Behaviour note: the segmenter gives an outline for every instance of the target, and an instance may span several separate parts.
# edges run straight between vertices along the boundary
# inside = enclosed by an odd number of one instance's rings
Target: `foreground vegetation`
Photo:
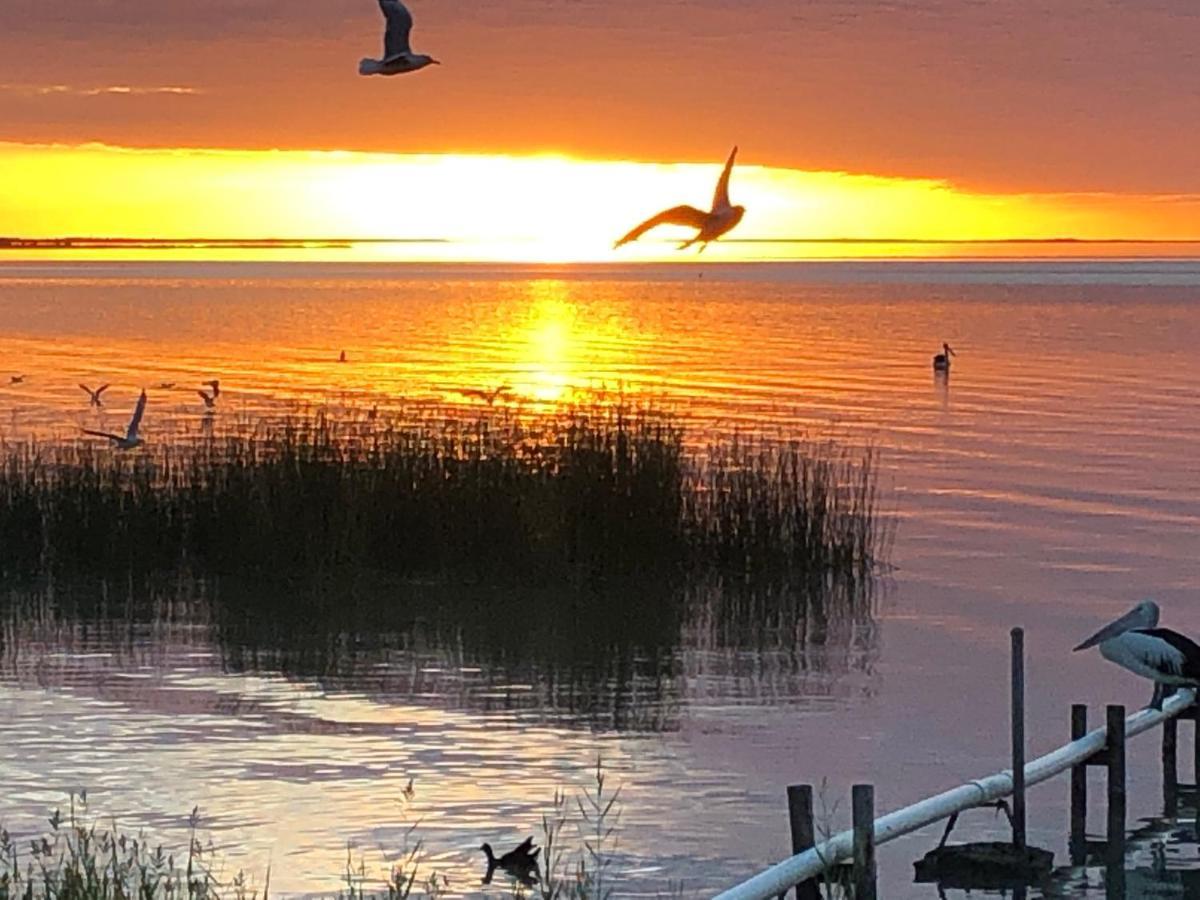
[[[310,576],[344,571],[371,571],[395,576],[519,584],[598,581],[657,572],[781,573],[789,575],[866,575],[886,550],[887,528],[878,514],[875,460],[872,451],[848,452],[829,442],[768,442],[738,438],[704,448],[693,447],[678,420],[664,413],[620,405],[575,410],[532,418],[502,412],[473,418],[331,416],[315,412],[216,435],[157,442],[145,449],[121,453],[89,442],[0,444],[0,575],[11,580],[53,574],[118,575],[179,571]]]
[[[260,885],[241,871],[224,879],[224,866],[211,841],[205,843],[199,830],[199,808],[192,810],[187,848],[177,854],[149,841],[144,834],[85,823],[86,793],[72,794],[67,815],[56,810],[49,820],[49,831],[28,841],[29,852],[20,849],[24,845],[0,826],[0,900],[266,900],[270,895],[270,869],[266,871]],[[513,897],[547,900],[605,900],[613,895],[613,853],[616,849],[620,790],[606,789],[606,773],[597,760],[593,785],[572,798],[559,791],[541,822],[541,861],[534,871],[497,872],[495,883]],[[399,859],[375,876],[365,862],[348,853],[342,889],[332,895],[338,900],[403,900],[442,897],[452,893],[450,878],[427,866],[423,843],[415,837],[419,825],[414,825],[399,849]]]

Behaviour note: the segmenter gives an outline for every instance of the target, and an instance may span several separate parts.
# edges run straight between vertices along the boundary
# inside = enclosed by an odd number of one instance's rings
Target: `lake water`
[[[686,896],[710,895],[786,855],[785,785],[824,782],[833,826],[846,825],[850,784],[872,781],[882,811],[1006,767],[1008,629],[1026,627],[1030,755],[1065,742],[1070,703],[1142,705],[1150,687],[1092,654],[1071,655],[1070,646],[1143,597],[1158,600],[1165,625],[1200,634],[1200,261],[1050,261],[848,262],[614,268],[295,264],[3,263],[0,271],[0,434],[75,439],[79,426],[121,426],[141,386],[151,389],[144,429],[149,439],[204,422],[199,382],[220,378],[224,417],[249,419],[299,403],[337,408],[474,402],[460,390],[510,385],[504,402],[541,408],[599,390],[649,397],[678,409],[699,433],[813,434],[880,448],[885,506],[896,522],[890,569],[856,598],[832,598],[818,633],[750,613],[740,622],[706,620],[703,587],[673,634],[656,636],[654,652],[573,645],[553,651],[481,622],[441,622],[436,587],[416,589],[394,621],[288,621],[286,602],[269,628],[230,621],[196,599],[212,586],[172,586],[148,621],[124,618],[119,589],[89,618],[26,617],[5,628],[0,663],[0,819],[11,831],[33,830],[72,787],[87,787],[92,810],[181,845],[191,808],[234,865],[270,874],[275,892],[334,890],[348,851],[380,871],[416,821],[432,865],[449,875],[455,893],[479,893],[483,839],[503,846],[535,833],[558,788],[586,787],[598,754],[621,797],[616,894],[654,896],[681,882]],[[912,885],[911,862],[937,842],[940,826],[879,849],[884,897],[936,897],[935,888]],[[1065,861],[1066,783],[1060,779],[1030,794],[1030,837]],[[1161,812],[1156,738],[1130,745],[1130,820]],[[958,836],[1000,837],[1000,822],[984,811],[964,817]],[[957,351],[951,377],[935,380],[929,361],[945,340]],[[1167,865],[1196,867],[1197,845],[1171,837]],[[78,382],[112,382],[103,412],[90,411]]]

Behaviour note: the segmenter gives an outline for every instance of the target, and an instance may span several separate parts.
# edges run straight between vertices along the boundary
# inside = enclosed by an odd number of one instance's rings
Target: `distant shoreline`
[[[387,245],[447,245],[459,243],[445,238],[352,238],[340,237],[235,239],[231,238],[146,238],[64,236],[50,238],[0,237],[0,250],[84,250],[129,249],[156,250],[207,249],[239,250],[244,249],[293,250],[314,249],[350,249],[356,246]],[[1045,245],[1104,246],[1122,245],[1159,246],[1200,245],[1200,239],[1085,238],[1065,237],[1046,238],[956,239],[914,238],[910,237],[870,238],[827,237],[823,238],[735,238],[722,241],[727,244],[790,245],[918,245],[966,246]],[[675,243],[666,239],[663,243]]]

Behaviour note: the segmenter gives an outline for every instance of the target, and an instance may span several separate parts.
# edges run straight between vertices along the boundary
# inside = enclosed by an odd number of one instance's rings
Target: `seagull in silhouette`
[[[197,393],[203,400],[207,410],[214,410],[217,398],[220,396],[220,384],[219,380],[214,379],[203,383],[211,387],[212,391],[209,393],[199,389]]]
[[[159,382],[158,388],[164,390],[173,390],[176,386],[176,382]]]
[[[142,389],[140,396],[124,435],[86,429],[82,429],[84,434],[106,438],[111,441],[116,449],[123,450],[129,450],[140,446],[143,442],[138,433],[139,428],[145,409],[147,401],[146,391]]]
[[[440,65],[439,61],[426,54],[414,54],[409,41],[414,21],[410,12],[400,0],[378,0],[386,21],[383,59],[364,58],[359,62],[359,75],[383,75],[388,76],[413,72],[431,65]]]
[[[729,181],[738,149],[736,145],[730,154],[715,191],[711,211],[704,212],[691,206],[683,205],[667,209],[637,226],[614,244],[614,249],[637,239],[655,227],[665,224],[679,225],[697,229],[696,236],[680,245],[679,249],[685,249],[696,243],[700,244],[699,251],[703,251],[709,242],[715,240],[733,229],[741,220],[745,212],[745,207],[731,205],[729,199]]]
[[[10,376],[10,384],[14,385],[24,383],[26,376],[22,374],[23,375],[14,375]]]
[[[102,393],[109,388],[109,384],[104,384],[95,390],[90,389],[87,385],[80,383],[79,387],[89,395],[89,401],[91,406],[96,407],[100,407],[103,405],[101,397]]]
[[[501,385],[490,391],[475,388],[461,389],[456,392],[463,396],[477,398],[482,400],[489,406],[493,406],[498,398],[503,394],[511,391],[511,385]]]
[[[487,871],[482,884],[490,884],[496,869],[500,869],[526,886],[531,886],[539,880],[540,874],[537,858],[541,849],[533,846],[533,837],[529,837],[517,847],[497,858],[490,844],[484,843],[480,849],[484,852],[487,859]]]

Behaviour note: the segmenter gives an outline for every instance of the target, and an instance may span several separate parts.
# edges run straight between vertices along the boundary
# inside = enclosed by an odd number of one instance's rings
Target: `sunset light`
[[[448,246],[377,247],[358,251],[358,257],[540,261],[676,259],[670,226],[614,253],[611,243],[641,217],[682,200],[707,205],[719,166],[581,160],[563,156],[394,155],[341,152],[267,151],[132,150],[101,146],[37,147],[0,145],[7,190],[0,197],[0,218],[9,234],[25,237],[356,239],[448,242]],[[1196,237],[1197,201],[1095,194],[1061,195],[971,193],[944,182],[755,166],[749,153],[733,174],[730,196],[748,210],[739,232],[707,252],[724,260],[828,254],[821,245],[756,244],[834,239],[944,241],[1073,238],[1179,240]]]

